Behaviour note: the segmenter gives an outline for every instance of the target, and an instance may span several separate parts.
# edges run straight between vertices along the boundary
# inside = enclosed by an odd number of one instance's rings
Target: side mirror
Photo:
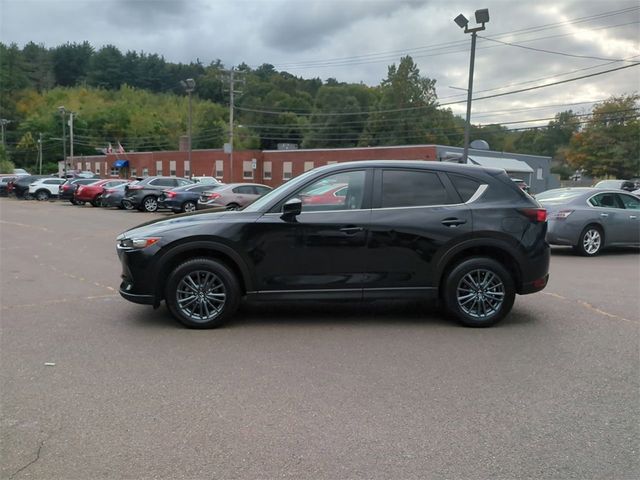
[[[283,204],[282,209],[282,217],[280,218],[287,219],[292,219],[301,213],[302,209],[302,201],[298,198],[291,198]]]

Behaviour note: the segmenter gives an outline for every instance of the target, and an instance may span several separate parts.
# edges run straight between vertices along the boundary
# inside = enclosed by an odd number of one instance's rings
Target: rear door
[[[376,170],[374,181],[374,198],[370,224],[368,277],[364,293],[365,298],[395,298],[401,296],[414,296],[437,288],[439,281],[435,274],[435,263],[445,249],[449,248],[455,238],[472,232],[472,218],[470,210],[464,203],[445,174],[421,169],[385,168]]]

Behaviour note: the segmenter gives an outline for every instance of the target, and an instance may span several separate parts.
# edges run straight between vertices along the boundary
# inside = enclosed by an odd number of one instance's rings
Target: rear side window
[[[240,186],[233,189],[233,193],[240,194],[255,194],[252,186]]]
[[[602,193],[604,194],[599,194],[591,198],[589,201],[593,206],[607,208],[624,208],[621,201],[619,200],[618,195],[611,193]]]
[[[177,183],[173,180],[175,179],[167,178],[158,178],[149,182],[150,185],[163,186],[175,186],[176,184]]]
[[[480,182],[465,176],[454,174],[449,174],[449,177],[460,196],[463,202],[466,202],[473,196],[480,186]]]
[[[382,177],[382,197],[381,208],[428,206],[441,205],[449,203],[446,190],[436,173],[411,170],[384,170]]]

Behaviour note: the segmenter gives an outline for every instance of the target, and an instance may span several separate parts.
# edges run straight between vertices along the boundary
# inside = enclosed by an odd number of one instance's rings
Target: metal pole
[[[2,118],[4,119],[0,119],[1,134],[2,140],[2,145],[6,150],[5,137],[5,127],[9,122],[9,120]]]
[[[73,129],[73,125],[74,113],[70,111],[70,124],[69,122],[70,130],[70,166],[73,167],[74,157],[74,146]]]
[[[43,155],[42,150],[42,133],[39,133],[38,145],[39,149],[39,173],[41,176],[42,172]]]
[[[62,120],[63,132],[62,140],[63,144],[63,152],[64,170],[65,180],[67,177],[67,166],[66,145],[66,127],[65,110],[61,111]]]
[[[474,68],[475,52],[477,34],[474,30],[472,33],[469,75],[467,102],[466,119],[464,137],[464,150],[462,159],[463,163],[468,163],[468,155],[470,135],[470,122],[472,98]]]
[[[233,142],[234,132],[233,128],[234,120],[234,69],[232,66],[230,73],[230,116],[229,120],[230,136],[230,183],[234,183],[233,168]]]
[[[193,168],[191,163],[192,149],[192,92],[190,89],[188,92],[188,106],[189,110],[188,115],[188,143],[189,141],[188,149],[188,153],[189,169]]]

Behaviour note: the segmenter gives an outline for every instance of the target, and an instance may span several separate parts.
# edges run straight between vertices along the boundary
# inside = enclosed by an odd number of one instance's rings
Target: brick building
[[[392,159],[405,160],[443,161],[457,161],[450,154],[449,150],[457,152],[457,148],[433,145],[399,146],[325,149],[268,150],[242,150],[233,152],[233,166],[229,154],[220,149],[196,150],[192,151],[190,163],[187,151],[160,151],[154,152],[116,153],[94,156],[75,157],[70,167],[74,169],[91,171],[103,177],[140,177],[158,175],[166,175],[183,177],[200,176],[213,176],[226,183],[241,182],[252,182],[265,184],[274,187],[310,169],[337,162],[377,159],[382,160]],[[481,151],[482,156],[495,158],[493,166],[500,166],[501,161],[505,162],[504,168],[513,176],[534,180],[532,174],[527,177],[521,172],[535,171],[540,178],[549,177],[550,157],[532,157],[537,167],[526,169],[528,161],[506,157],[522,156],[489,151]],[[513,162],[520,162],[521,167],[519,171],[509,172],[509,167],[518,164]],[[537,192],[550,188],[547,184],[542,184],[532,189]],[[59,167],[61,175],[65,166],[61,161]],[[544,171],[539,173],[540,164]]]

